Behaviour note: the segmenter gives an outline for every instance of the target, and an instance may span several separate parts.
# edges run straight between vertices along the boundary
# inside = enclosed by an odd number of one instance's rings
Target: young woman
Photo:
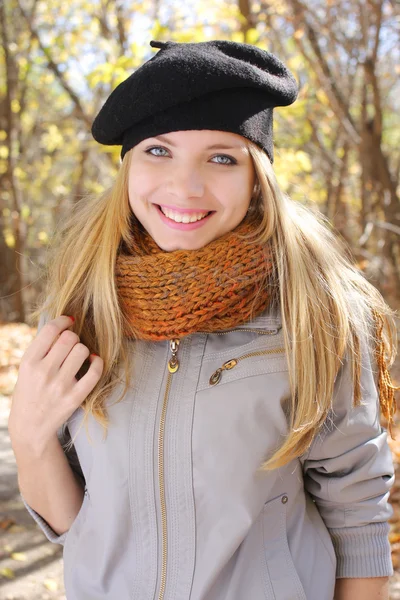
[[[98,198],[86,198],[78,203],[57,236],[49,265],[46,300],[40,308],[39,332],[22,359],[8,427],[17,461],[20,489],[25,505],[50,541],[64,545],[64,579],[68,600],[373,600],[388,598],[388,577],[392,572],[388,532],[391,513],[388,497],[393,480],[393,467],[385,430],[379,423],[381,411],[391,426],[394,410],[394,389],[387,368],[395,358],[396,334],[392,309],[345,255],[345,250],[320,215],[294,202],[280,191],[273,171],[272,108],[294,102],[298,92],[295,78],[274,55],[249,45],[220,40],[194,44],[151,42],[160,51],[113,91],[94,121],[92,132],[98,143],[122,145],[122,164],[111,189]]]

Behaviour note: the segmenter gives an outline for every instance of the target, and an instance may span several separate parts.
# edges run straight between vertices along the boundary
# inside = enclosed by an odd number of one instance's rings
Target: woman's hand
[[[19,448],[28,449],[36,455],[43,453],[48,445],[52,444],[57,437],[57,431],[81,404],[98,382],[103,370],[103,361],[99,356],[91,355],[87,347],[81,343],[77,334],[67,329],[73,324],[70,317],[62,315],[45,324],[28,347],[21,361],[16,385],[13,392],[12,404],[8,424],[9,433],[14,452]],[[90,365],[86,374],[78,380],[75,376],[84,362],[90,356]]]
[[[375,577],[373,578],[357,578],[337,579],[336,582],[334,600],[389,600],[389,577]]]

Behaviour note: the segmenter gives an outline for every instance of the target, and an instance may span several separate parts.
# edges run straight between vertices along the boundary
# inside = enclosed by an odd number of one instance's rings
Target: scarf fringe
[[[397,409],[397,405],[394,393],[395,390],[400,390],[400,386],[394,386],[392,382],[390,374],[387,367],[385,357],[386,353],[386,349],[382,334],[384,321],[382,314],[373,308],[373,314],[376,324],[376,335],[378,340],[375,352],[376,361],[379,368],[379,374],[378,385],[380,405],[382,413],[387,421],[390,434],[393,440],[394,438],[392,427],[394,423],[394,419]]]

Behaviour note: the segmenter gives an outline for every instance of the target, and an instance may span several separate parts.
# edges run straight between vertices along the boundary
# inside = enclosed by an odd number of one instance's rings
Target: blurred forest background
[[[293,72],[301,85],[299,98],[291,107],[275,109],[275,168],[282,186],[294,199],[315,205],[330,218],[333,226],[349,245],[360,266],[395,309],[399,301],[400,279],[400,209],[398,196],[400,165],[400,4],[390,0],[312,0],[306,3],[296,0],[235,0],[205,1],[147,0],[136,2],[125,0],[75,0],[65,1],[7,0],[0,4],[0,34],[3,42],[0,66],[0,121],[1,281],[0,320],[23,322],[41,287],[41,269],[46,259],[46,248],[58,221],[85,192],[100,192],[109,185],[119,166],[120,147],[105,148],[96,143],[89,132],[92,120],[111,90],[156,51],[149,46],[149,40],[203,41],[216,38],[248,42],[278,54]]]
[[[111,91],[156,51],[149,46],[150,39],[186,42],[226,39],[250,43],[277,54],[293,72],[300,84],[299,98],[292,106],[275,110],[275,170],[282,187],[292,198],[321,210],[329,219],[336,233],[343,238],[357,263],[394,309],[400,308],[400,206],[399,199],[400,149],[400,4],[394,0],[201,0],[68,0],[0,0],[0,324],[0,402],[6,415],[20,358],[36,330],[28,326],[29,314],[41,289],[48,245],[58,224],[85,193],[99,193],[111,184],[119,165],[120,146],[106,148],[96,143],[90,135],[92,120]],[[41,541],[51,559],[39,555],[35,558],[23,550],[33,532],[16,503],[15,479],[2,479],[3,504],[0,509],[0,598],[7,598],[64,598],[60,578],[60,553]],[[392,495],[395,508],[391,537],[394,565],[398,568],[400,543],[399,508],[400,492],[397,486]],[[3,426],[0,447],[4,475],[12,477],[12,460]],[[392,583],[392,598],[400,598],[400,577],[397,570]],[[32,584],[32,576],[40,572],[48,583]],[[398,386],[400,370],[396,362],[391,373]],[[391,442],[396,461],[400,456],[400,443]],[[56,557],[59,562],[54,575],[48,573]],[[31,531],[27,538],[13,536]]]

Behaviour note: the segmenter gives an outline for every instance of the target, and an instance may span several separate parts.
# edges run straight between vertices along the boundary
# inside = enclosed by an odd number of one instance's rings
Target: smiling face
[[[129,176],[129,203],[135,215],[160,248],[165,251],[198,249],[235,228],[244,219],[250,203],[255,182],[255,169],[247,148],[246,139],[234,133],[210,130],[191,130],[173,132],[146,139],[132,148]]]

